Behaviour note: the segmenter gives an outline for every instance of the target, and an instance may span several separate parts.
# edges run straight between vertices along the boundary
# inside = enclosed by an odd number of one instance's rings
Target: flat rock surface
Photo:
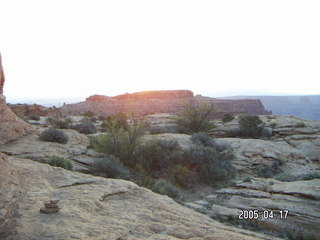
[[[127,239],[207,239],[227,239],[231,240],[248,239],[276,239],[272,237],[228,226],[215,221],[204,215],[182,206],[165,196],[156,194],[133,183],[122,180],[107,179],[73,172],[28,160],[19,158],[9,157],[9,161],[5,160],[2,154],[1,168],[5,161],[7,168],[15,169],[15,174],[0,171],[0,177],[4,176],[9,181],[21,178],[23,184],[16,180],[13,189],[8,188],[6,195],[0,195],[0,203],[10,198],[15,190],[16,199],[11,199],[12,204],[16,205],[16,214],[10,212],[11,207],[6,205],[1,216],[0,235],[2,240],[33,240],[84,239],[90,240]],[[43,214],[39,211],[45,201],[58,198],[60,211],[52,214]],[[11,224],[9,229],[2,223]]]
[[[79,133],[77,131],[68,129],[63,130],[69,138],[68,144],[61,144],[52,142],[48,142],[39,140],[39,133],[45,129],[42,129],[37,133],[22,137],[16,140],[1,146],[0,147],[0,152],[7,153],[5,154],[41,161],[46,161],[50,156],[55,155],[60,155],[68,158],[82,154],[86,152],[89,145],[89,140],[87,136]]]
[[[285,161],[281,167],[279,168],[286,172],[295,175],[301,175],[314,172],[319,169],[319,164],[308,161],[306,156],[302,150],[293,147],[289,144],[283,141],[281,142],[268,141],[259,139],[250,139],[228,138],[224,138],[222,139],[218,139],[217,142],[229,145],[232,149],[234,153],[236,158],[233,162],[234,166],[237,168],[239,176],[250,176],[254,175],[258,173],[259,168],[264,167],[271,167],[274,163],[280,159],[284,159]]]
[[[206,209],[206,214],[225,217],[231,217],[235,219],[239,219],[239,210],[258,210],[261,217],[264,210],[273,211],[274,219],[261,218],[258,221],[261,226],[272,231],[297,234],[301,233],[307,236],[310,235],[316,239],[320,233],[320,179],[309,180],[307,181],[282,182],[272,179],[252,178],[251,182],[240,182],[234,187],[225,188],[215,191],[216,197],[211,200],[212,204],[211,208]],[[288,215],[286,219],[280,219],[280,211],[288,210]],[[193,204],[198,201],[195,201],[188,204]],[[246,219],[245,221],[255,221]],[[205,212],[202,208],[201,212]]]

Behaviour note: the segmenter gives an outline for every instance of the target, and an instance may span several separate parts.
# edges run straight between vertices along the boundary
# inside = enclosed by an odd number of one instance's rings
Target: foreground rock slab
[[[4,207],[0,214],[0,238],[6,240],[35,240],[82,239],[92,240],[125,239],[212,239],[275,239],[268,236],[224,225],[215,221],[204,215],[183,207],[167,197],[154,193],[149,190],[140,187],[133,183],[122,180],[106,179],[73,172],[28,160],[19,158],[10,157],[6,160],[3,156],[1,164],[14,169],[14,173],[0,170],[0,177],[4,175],[7,182],[14,182],[14,188],[6,188],[6,194],[0,196],[0,202],[11,201],[11,206]],[[60,211],[53,214],[43,214],[38,211],[48,199],[55,199],[59,200]],[[14,190],[15,197],[11,194]]]

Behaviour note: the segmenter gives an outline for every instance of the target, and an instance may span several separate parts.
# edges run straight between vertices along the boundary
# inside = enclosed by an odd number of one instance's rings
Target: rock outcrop
[[[226,239],[230,240],[247,239],[276,239],[265,235],[256,233],[228,226],[213,220],[206,216],[184,207],[178,204],[168,197],[154,193],[149,190],[140,187],[133,183],[122,180],[107,179],[73,172],[24,159],[11,157],[7,159],[0,153],[0,164],[6,163],[6,168],[0,168],[0,178],[5,175],[6,194],[0,194],[1,209],[0,214],[0,238],[4,240],[34,240],[83,239],[109,240],[120,239],[126,240],[143,239],[186,239],[195,240]],[[51,199],[59,200],[60,211],[49,215],[41,213],[39,209],[43,207],[43,203]]]
[[[12,111],[6,104],[5,96],[1,93],[3,93],[4,80],[5,81],[4,77],[3,68],[1,64],[1,55],[0,57],[0,144],[3,144],[10,141],[15,139],[30,132],[34,130],[34,128],[16,116]]]
[[[250,182],[238,182],[235,187],[221,189],[212,194],[207,196],[200,200],[192,202],[186,204],[186,206],[224,221],[238,225],[263,230],[270,233],[274,232],[282,233],[282,237],[290,236],[294,239],[318,239],[320,231],[320,214],[319,209],[320,205],[319,201],[320,197],[320,179],[316,179],[307,181],[281,182],[273,179],[251,178]],[[239,219],[239,210],[248,211],[259,210],[259,219],[253,219],[248,217]]]

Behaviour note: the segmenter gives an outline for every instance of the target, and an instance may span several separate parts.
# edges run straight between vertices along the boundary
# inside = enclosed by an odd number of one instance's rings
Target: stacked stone
[[[44,203],[45,207],[40,208],[40,212],[42,213],[49,214],[58,212],[60,208],[57,204],[59,201],[60,200],[49,200],[51,201],[47,202]]]

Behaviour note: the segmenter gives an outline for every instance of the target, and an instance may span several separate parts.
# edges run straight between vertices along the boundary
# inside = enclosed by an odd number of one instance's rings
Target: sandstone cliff
[[[1,59],[1,55],[0,57],[0,124],[0,144],[3,144],[9,141],[13,140],[34,130],[34,128],[16,116],[12,111],[6,104],[5,96],[1,93],[3,93],[3,87],[5,79],[4,78],[3,68],[1,64],[2,63]]]

